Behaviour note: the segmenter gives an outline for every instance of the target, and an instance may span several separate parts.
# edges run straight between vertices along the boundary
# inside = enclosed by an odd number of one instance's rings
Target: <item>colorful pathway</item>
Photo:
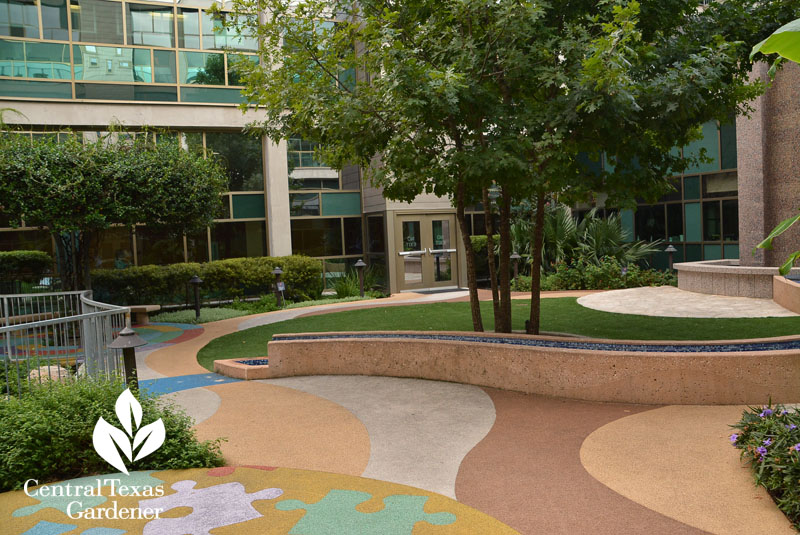
[[[421,533],[522,534],[719,534],[786,535],[796,533],[764,492],[754,487],[748,470],[740,465],[737,451],[729,445],[730,424],[736,421],[744,407],[662,407],[578,402],[450,383],[381,377],[325,376],[242,382],[210,373],[196,363],[196,352],[211,339],[244,327],[279,321],[314,311],[292,310],[195,326],[154,325],[145,334],[156,347],[148,346],[139,354],[141,385],[179,403],[195,420],[199,438],[228,437],[222,449],[227,463],[240,468],[132,474],[131,478],[165,486],[164,497],[119,499],[119,507],[154,504],[166,508],[168,518],[146,521],[74,521],[58,509],[17,492],[0,495],[0,518],[6,519],[2,533],[113,535],[132,533],[159,535],[190,533],[236,534],[383,535]],[[393,301],[412,302],[452,299],[453,295],[423,296],[404,294]],[[327,310],[371,305],[347,303]]]

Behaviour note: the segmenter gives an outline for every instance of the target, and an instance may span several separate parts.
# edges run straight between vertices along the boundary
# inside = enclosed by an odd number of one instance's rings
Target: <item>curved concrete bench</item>
[[[215,372],[243,378],[271,378],[291,376],[339,374],[408,377],[464,383],[550,396],[595,401],[657,404],[764,404],[771,398],[773,402],[788,403],[800,402],[800,336],[718,343],[700,342],[652,342],[596,340],[591,339],[567,340],[551,337],[443,332],[353,332],[337,333],[277,334],[268,345],[269,363],[247,377],[240,371],[233,375],[232,368],[246,366],[232,361],[215,361]]]
[[[731,259],[676,263],[674,267],[678,273],[678,288],[682,290],[701,293],[730,296],[764,298],[773,299],[773,277],[779,274],[777,267],[761,267],[739,266],[739,260]],[[791,274],[800,276],[800,268],[793,268]]]
[[[781,306],[793,312],[800,314],[800,284],[783,276],[774,276],[773,281],[773,300]]]

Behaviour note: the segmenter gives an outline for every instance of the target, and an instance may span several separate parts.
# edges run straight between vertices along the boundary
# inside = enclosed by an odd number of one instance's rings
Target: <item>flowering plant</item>
[[[756,484],[765,487],[780,508],[795,525],[800,529],[800,428],[800,409],[787,410],[783,405],[774,405],[770,404],[762,407],[750,407],[744,412],[741,421],[732,426],[736,431],[729,437],[732,445],[741,450],[741,459],[750,464],[754,474]]]

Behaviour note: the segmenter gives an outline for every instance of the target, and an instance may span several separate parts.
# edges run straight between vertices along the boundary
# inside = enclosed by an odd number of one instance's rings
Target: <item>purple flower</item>
[[[766,456],[767,452],[767,448],[763,446],[759,446],[756,450],[759,455],[760,455],[762,459]]]
[[[781,413],[781,415],[785,415],[789,414],[789,411],[784,409]]]
[[[764,440],[763,443],[766,446],[768,446],[772,444],[772,439],[768,438]]]
[[[735,434],[735,433],[730,436],[730,442],[735,444],[738,439],[738,434]]]
[[[758,415],[762,418],[764,418],[773,414],[773,410],[768,408],[764,408],[764,410]]]
[[[799,443],[794,446],[793,447],[794,450],[800,452],[800,443]]]
[[[797,425],[793,424],[789,425],[785,425],[785,428],[789,430],[793,430],[797,429]]]

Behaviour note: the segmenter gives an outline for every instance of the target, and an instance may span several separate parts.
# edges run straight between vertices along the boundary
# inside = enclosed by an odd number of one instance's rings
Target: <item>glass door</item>
[[[398,288],[402,290],[424,289],[457,285],[457,250],[454,246],[456,242],[454,216],[446,215],[434,216],[399,216],[396,229],[397,257]]]

